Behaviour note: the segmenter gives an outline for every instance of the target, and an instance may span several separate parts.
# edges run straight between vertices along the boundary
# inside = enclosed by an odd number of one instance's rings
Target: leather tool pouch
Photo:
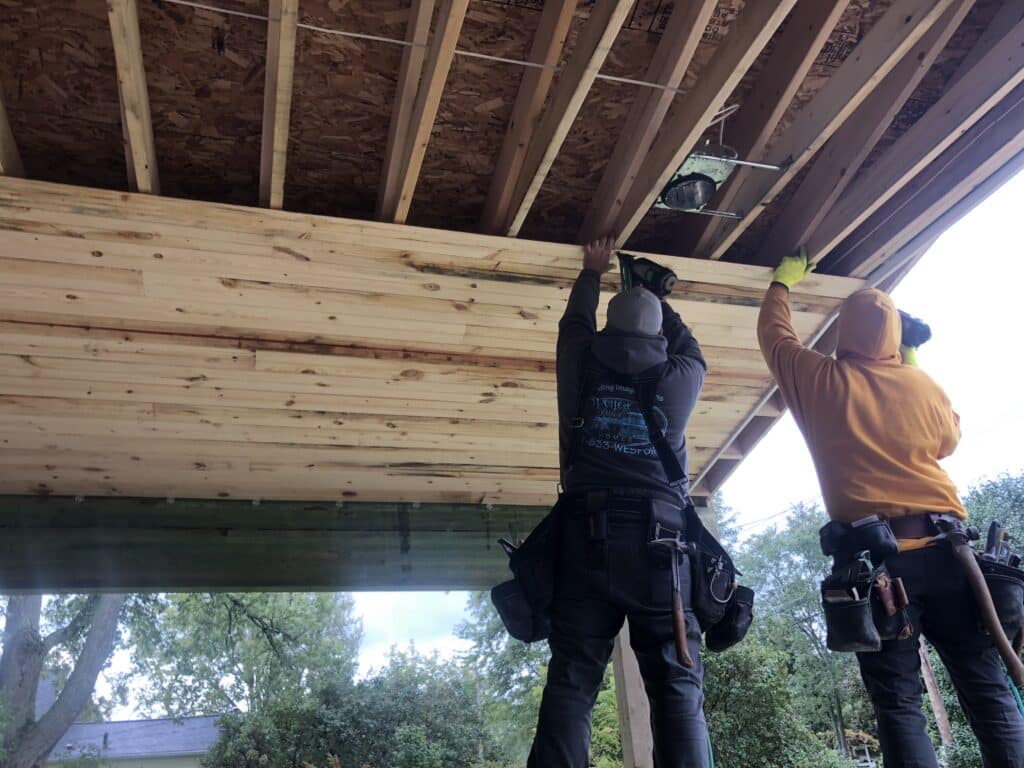
[[[854,561],[834,568],[832,573],[821,583],[822,603],[824,611],[827,631],[827,648],[837,652],[868,652],[881,650],[881,637],[874,621],[871,598],[874,576],[867,551],[863,551]]]
[[[550,512],[543,518],[520,546],[509,551],[509,566],[514,576],[513,580],[501,583],[491,590],[491,598],[507,630],[512,637],[527,643],[545,639],[550,635],[550,621],[549,614],[554,595],[558,545],[561,526],[561,507],[564,501],[560,498]]]
[[[978,558],[978,563],[992,598],[998,617],[1008,638],[1019,653],[1024,637],[1024,570],[982,558]]]
[[[875,571],[871,600],[873,620],[882,640],[905,639],[912,634],[913,628],[907,609],[909,603],[902,579],[898,577],[894,578],[890,576],[886,568],[882,566]]]
[[[705,642],[708,649],[714,652],[720,652],[726,650],[739,642],[744,638],[752,623],[753,613],[754,591],[748,587],[740,585],[735,590],[727,606],[723,617],[720,621],[709,628],[705,634]]]

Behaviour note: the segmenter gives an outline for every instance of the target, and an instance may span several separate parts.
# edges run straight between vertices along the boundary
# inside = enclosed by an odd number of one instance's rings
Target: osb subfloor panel
[[[257,199],[266,21],[152,0],[139,0],[139,16],[163,194],[219,202],[253,204]],[[126,183],[112,47],[104,0],[0,0],[0,83],[29,177],[122,190]],[[288,210],[358,218],[373,217],[401,57],[401,46],[301,28],[298,37],[284,205]],[[456,55],[446,84],[410,213],[410,223],[449,229],[475,230],[524,70],[519,66]],[[590,92],[551,169],[522,231],[524,238],[572,242],[619,136],[622,119],[641,87],[599,80]],[[527,58],[540,15],[542,0],[471,0],[458,45],[460,50],[519,59]],[[403,39],[409,14],[409,0],[300,0],[300,21],[323,29]],[[778,128],[784,130],[889,7],[889,0],[851,0]],[[602,68],[602,73],[643,79],[673,5],[663,0],[638,0]],[[892,127],[885,141],[895,139],[935,101],[947,77],[1000,5],[1000,0],[978,0],[962,29]],[[721,43],[743,5],[742,0],[720,0],[682,85],[690,89]],[[666,250],[676,242],[680,228],[704,225],[702,217],[651,214],[639,226],[632,245]],[[267,0],[207,0],[206,5],[261,16],[267,14]],[[770,209],[729,257],[745,263],[772,216]],[[772,48],[770,44],[727,102],[742,104]],[[579,2],[563,56],[563,65],[590,13],[591,3]],[[686,109],[684,93],[675,99],[675,109]]]
[[[0,182],[0,493],[480,502],[541,504],[551,499],[557,479],[557,441],[553,365],[556,325],[581,259],[576,247],[68,187],[4,178]],[[704,346],[712,370],[688,432],[692,472],[697,473],[756,403],[770,379],[756,348],[753,326],[768,272],[754,267],[665,257],[683,280],[673,302]],[[812,334],[858,281],[814,276],[794,291],[795,323],[804,338]]]

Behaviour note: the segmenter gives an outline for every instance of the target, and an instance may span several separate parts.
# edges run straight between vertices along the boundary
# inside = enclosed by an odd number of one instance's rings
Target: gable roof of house
[[[219,716],[204,716],[179,720],[167,719],[121,721],[101,723],[75,723],[67,732],[50,755],[48,762],[96,753],[108,760],[204,755],[221,735],[217,723]]]

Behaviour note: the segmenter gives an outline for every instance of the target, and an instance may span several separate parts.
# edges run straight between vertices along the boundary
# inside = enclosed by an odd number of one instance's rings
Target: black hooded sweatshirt
[[[596,331],[596,314],[599,302],[600,274],[594,270],[583,270],[575,283],[559,326],[556,369],[560,428],[560,463],[563,488],[568,493],[607,488],[630,489],[674,501],[687,491],[686,485],[673,490],[654,448],[633,387],[621,381],[623,376],[634,377],[667,363],[657,391],[653,416],[662,428],[683,469],[687,470],[685,428],[699,396],[707,368],[696,339],[674,310],[663,301],[663,336],[631,335],[608,330]],[[582,405],[582,433],[572,468],[567,467],[567,455],[573,440],[572,422],[577,415],[588,348],[592,354],[590,368],[597,371],[587,388],[592,392]]]

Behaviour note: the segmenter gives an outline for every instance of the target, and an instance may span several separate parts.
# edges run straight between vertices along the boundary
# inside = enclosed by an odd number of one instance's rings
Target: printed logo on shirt
[[[601,384],[589,399],[585,413],[583,444],[589,448],[630,456],[656,457],[657,453],[650,439],[650,435],[632,387],[615,384]],[[655,405],[652,412],[656,425],[663,431],[667,431],[668,419],[662,409]],[[656,400],[664,400],[659,394]]]

